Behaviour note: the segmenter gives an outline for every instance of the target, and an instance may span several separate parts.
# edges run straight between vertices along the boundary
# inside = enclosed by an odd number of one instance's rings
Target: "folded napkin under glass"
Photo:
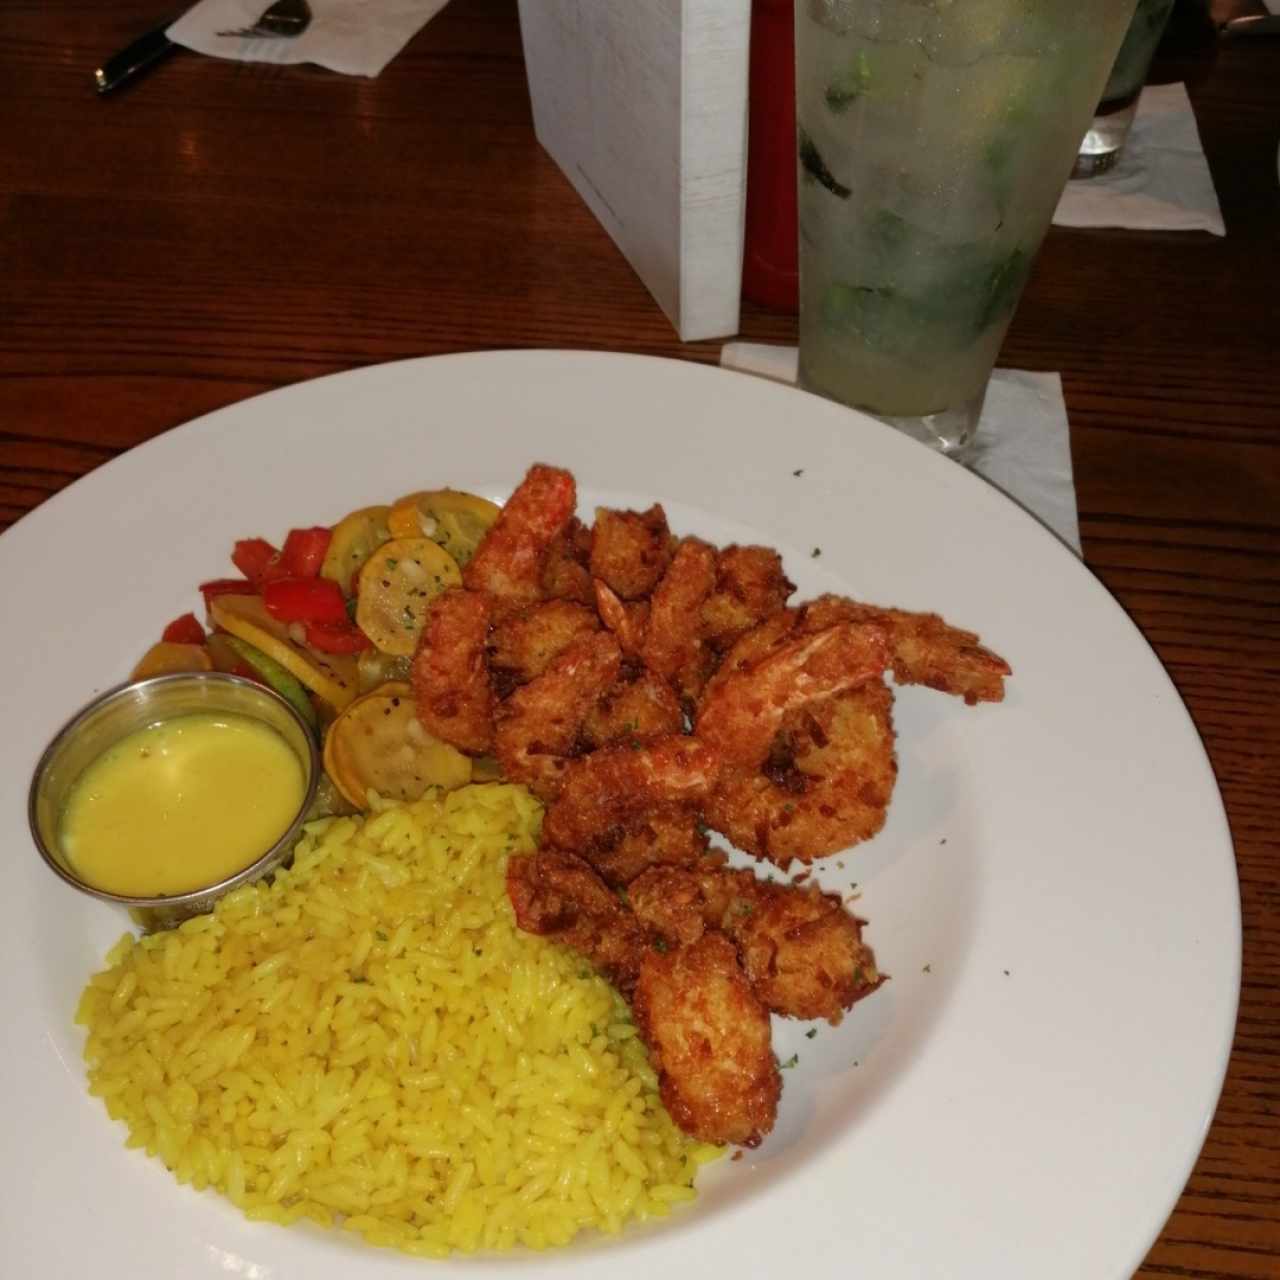
[[[1065,403],[1059,374],[997,369],[992,374],[975,439],[971,469],[998,488],[1044,524],[1078,555],[1082,554]],[[795,347],[730,341],[721,349],[721,366],[793,385],[797,379],[798,353]],[[896,430],[885,424],[882,430]]]
[[[1052,220],[1055,225],[1068,227],[1117,228],[1178,231],[1203,230],[1220,236],[1225,234],[1225,225],[1188,94],[1183,83],[1147,86],[1143,89],[1132,128],[1114,168],[1100,175],[1069,181]]]
[[[236,38],[218,33],[251,27],[267,7],[269,0],[202,0],[166,29],[170,40],[202,54],[243,61],[282,64],[313,63],[341,73],[376,77],[420,29],[444,7],[448,0],[309,0],[313,20],[302,34],[288,38]]]

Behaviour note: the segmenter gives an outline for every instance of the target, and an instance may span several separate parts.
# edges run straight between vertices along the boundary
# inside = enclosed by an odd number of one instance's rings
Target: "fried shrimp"
[[[708,850],[708,839],[696,812],[690,806],[668,805],[629,817],[625,824],[612,827],[576,850],[612,889],[625,889],[641,874],[655,867],[694,867]]]
[[[542,580],[550,545],[571,521],[576,504],[576,486],[571,472],[535,463],[507,501],[493,525],[489,528],[463,572],[464,585],[473,590],[482,590],[494,597],[495,616],[512,612],[543,597]]]
[[[733,869],[709,857],[693,868],[654,868],[639,876],[628,889],[628,902],[642,925],[670,943],[688,946],[712,929],[722,930],[733,942],[757,997],[775,1014],[804,1019],[822,1018],[836,1024],[853,1004],[876,989],[882,981],[871,949],[861,939],[862,922],[849,913],[836,895],[824,894],[816,887],[779,884],[757,878],[750,869]]]
[[[821,699],[783,717],[762,762],[756,766],[728,766],[722,771],[712,792],[703,802],[703,815],[708,825],[745,851],[785,867],[793,860],[809,862],[870,838],[883,826],[897,776],[891,690],[878,678],[836,696]]]
[[[635,986],[648,943],[643,926],[585,862],[569,853],[545,850],[532,854],[511,856],[507,866],[507,889],[518,926],[526,932],[555,939],[583,955],[626,996]]]
[[[431,734],[470,754],[485,754],[493,745],[494,726],[493,719],[494,700],[485,655],[490,616],[489,598],[484,594],[455,587],[438,596],[430,605],[411,669],[411,680],[418,720]]]
[[[577,636],[599,630],[599,622],[594,612],[587,607],[567,600],[548,600],[531,605],[505,619],[493,628],[488,644],[488,658],[491,675],[499,694],[504,696],[517,685],[525,684],[543,674],[552,662]]]
[[[651,950],[644,952],[632,1002],[637,1023],[658,1073],[661,1097],[679,1127],[704,1141],[757,1146],[773,1126],[782,1083],[772,1048],[769,1014],[752,989],[731,942],[721,934],[711,932],[689,946],[666,952]]]
[[[671,559],[674,543],[663,508],[657,503],[644,512],[620,511],[598,507],[593,528],[589,566],[593,577],[602,581],[622,600],[631,600],[649,596],[663,576]]]
[[[889,660],[884,632],[878,625],[844,622],[813,633],[789,637],[770,645],[760,656],[735,662],[709,687],[697,710],[694,735],[719,751],[729,763],[750,767],[763,763],[786,716],[797,709],[879,677]]]
[[[641,746],[660,738],[681,734],[684,727],[683,715],[677,698],[667,683],[630,659],[624,657],[619,678],[588,714],[583,724],[583,741],[588,751],[611,745]]]
[[[719,551],[716,555],[714,588],[702,606],[702,622],[707,642],[722,652],[743,634],[781,611],[795,588],[783,571],[781,558],[775,550],[766,547],[733,545]]]
[[[821,628],[839,622],[865,623],[882,627],[888,638],[891,668],[897,683],[919,685],[963,698],[968,705],[1004,699],[1004,678],[1012,674],[1007,661],[981,644],[978,634],[952,626],[936,613],[918,613],[864,604],[833,595],[822,595],[801,608],[800,629]]]
[[[583,722],[604,693],[617,681],[622,657],[616,642],[607,632],[591,632],[575,637],[539,677],[520,687],[496,708],[495,751],[509,780],[526,784],[541,798],[548,801],[558,794],[562,777],[571,757],[578,753]]]
[[[686,538],[680,542],[666,572],[652,593],[641,653],[646,666],[669,682],[683,698],[691,701],[699,695],[714,667],[715,656],[707,646],[701,620],[701,609],[715,587],[716,551],[710,545],[695,538]]]
[[[597,611],[602,622],[616,637],[624,653],[633,656],[641,656],[650,613],[650,604],[646,601],[625,603],[603,580],[595,579],[592,584]]]
[[[605,747],[566,765],[560,776],[561,787],[544,820],[544,838],[555,847],[576,850],[589,846],[613,830],[622,831],[658,809],[701,801],[715,783],[720,769],[720,756],[695,738],[674,734],[642,747],[619,746]]]
[[[564,599],[587,605],[593,604],[593,593],[589,562],[591,546],[591,531],[575,516],[569,520],[564,529],[553,538],[547,548],[541,575],[542,594],[549,599]]]

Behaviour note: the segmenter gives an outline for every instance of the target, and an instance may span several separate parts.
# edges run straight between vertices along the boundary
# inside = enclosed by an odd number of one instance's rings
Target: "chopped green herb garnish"
[[[817,1034],[817,1028],[810,1028],[806,1033],[806,1038],[810,1039],[814,1039]]]
[[[793,1054],[787,1061],[779,1064],[780,1069],[784,1070],[794,1068],[798,1063],[798,1054]]]

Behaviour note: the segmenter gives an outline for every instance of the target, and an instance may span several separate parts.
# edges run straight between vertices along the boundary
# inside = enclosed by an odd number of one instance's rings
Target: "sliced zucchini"
[[[392,537],[388,528],[387,519],[391,509],[386,506],[371,506],[351,512],[333,527],[330,543],[320,572],[322,576],[338,583],[345,593],[350,592],[356,576],[373,551]]]
[[[230,634],[223,638],[236,654],[261,680],[293,706],[313,728],[317,728],[319,723],[315,708],[302,683],[286,668],[259,648],[238,636]]]
[[[386,521],[393,538],[428,538],[437,543],[462,566],[470,560],[479,544],[500,513],[500,508],[488,500],[466,492],[445,489],[418,492],[399,499],[392,507]]]
[[[412,693],[408,684],[390,683],[353,701],[328,729],[324,749],[325,770],[343,796],[359,809],[367,809],[370,790],[389,800],[410,801],[420,798],[432,786],[453,789],[471,781],[471,760],[451,746],[429,735],[417,719]]]
[[[456,561],[436,543],[425,537],[390,540],[375,551],[360,571],[356,612],[356,623],[381,652],[395,656],[410,656],[415,652],[430,600],[445,590],[461,583],[461,574]]]
[[[276,662],[335,710],[341,710],[354,699],[357,689],[357,667],[354,655],[321,653],[293,640],[286,625],[271,617],[259,596],[224,595],[213,598],[209,605],[210,620],[217,626],[252,645]]]

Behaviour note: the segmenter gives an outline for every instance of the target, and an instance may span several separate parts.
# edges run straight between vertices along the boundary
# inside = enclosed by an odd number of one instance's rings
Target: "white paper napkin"
[[[1065,403],[1059,374],[997,369],[992,375],[977,432],[971,468],[1041,521],[1079,556],[1081,548]],[[793,347],[730,341],[723,346],[719,362],[724,367],[793,384],[797,378],[798,352]]]
[[[1204,230],[1220,236],[1226,233],[1219,203],[1198,133],[1194,113],[1184,84],[1149,85],[1143,89],[1133,126],[1115,168],[1099,176],[1069,181],[1052,220],[1057,225],[1072,227],[1111,227],[1160,230]]]
[[[175,42],[203,54],[243,61],[283,64],[314,63],[342,73],[376,77],[414,34],[442,9],[448,0],[309,0],[313,21],[300,36],[282,39],[250,39],[221,36],[217,33],[251,26],[268,6],[271,0],[202,0],[169,27],[166,34]]]

